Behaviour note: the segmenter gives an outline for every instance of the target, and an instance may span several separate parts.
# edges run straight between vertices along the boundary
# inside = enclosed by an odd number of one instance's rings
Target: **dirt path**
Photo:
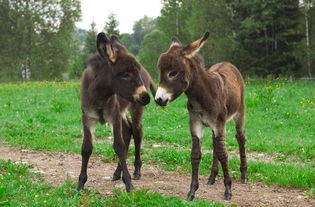
[[[261,183],[249,183],[244,185],[234,179],[232,189],[233,196],[231,201],[223,201],[223,194],[224,189],[221,177],[213,186],[205,185],[207,177],[201,175],[199,189],[196,194],[196,198],[219,201],[227,205],[236,204],[239,206],[295,206],[300,207],[315,206],[315,199],[305,195],[305,192],[299,189],[278,187],[273,185],[271,186]],[[48,152],[44,151],[25,150],[18,148],[6,146],[0,146],[0,159],[5,160],[10,160],[34,165],[33,171],[37,171],[42,173],[47,181],[54,184],[58,184],[64,182],[68,176],[75,181],[79,174],[81,159],[80,155],[71,153]],[[184,199],[189,188],[190,184],[190,175],[173,172],[164,171],[155,167],[143,167],[141,180],[132,182],[136,189],[144,188],[159,192],[164,195],[171,195],[178,196]],[[106,196],[111,194],[111,190],[115,187],[124,188],[122,181],[111,182],[110,177],[114,171],[116,164],[110,163],[103,163],[98,155],[91,156],[88,172],[90,177],[85,187],[93,187],[100,191],[100,193]]]

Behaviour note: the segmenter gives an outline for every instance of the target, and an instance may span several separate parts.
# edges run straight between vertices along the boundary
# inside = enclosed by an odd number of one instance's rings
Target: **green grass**
[[[268,183],[276,183],[280,185],[300,187],[314,190],[315,182],[315,98],[315,83],[304,81],[289,82],[285,81],[270,81],[262,80],[246,82],[246,100],[247,110],[246,119],[247,147],[248,151],[264,152],[269,154],[280,153],[280,158],[275,159],[275,163],[249,162],[249,176],[251,180],[262,181]],[[22,146],[26,148],[73,152],[80,152],[81,141],[77,138],[81,136],[81,114],[79,96],[79,82],[31,82],[29,83],[0,84],[0,140],[12,145]],[[158,165],[169,170],[182,169],[186,172],[190,171],[190,151],[191,141],[188,124],[188,115],[186,107],[186,97],[182,96],[165,108],[157,107],[152,100],[146,108],[143,120],[144,132],[145,136],[143,153],[144,163]],[[95,152],[104,154],[104,162],[115,161],[111,143],[105,142],[95,144]],[[227,146],[229,151],[237,151],[238,149],[233,123],[229,122],[227,126]],[[203,155],[201,166],[201,174],[208,174],[212,155],[208,153]],[[238,158],[231,157],[230,165],[234,178],[239,178],[238,165]],[[202,143],[204,149],[211,150],[211,139],[210,130],[206,130]],[[98,126],[96,136],[106,136],[110,135],[109,127]],[[151,147],[155,142],[164,145],[163,149]],[[293,158],[294,162],[284,163]]]
[[[98,192],[91,190],[86,190],[79,192],[75,190],[75,183],[68,180],[60,186],[54,187],[49,184],[45,183],[39,174],[31,173],[28,165],[16,164],[9,161],[0,161],[0,206],[72,206],[145,206],[223,206],[222,204],[216,203],[211,203],[198,199],[196,201],[190,202],[183,201],[176,197],[170,196],[163,196],[157,193],[145,190],[134,191],[131,193],[127,193],[114,188],[112,197],[104,197],[99,195]]]

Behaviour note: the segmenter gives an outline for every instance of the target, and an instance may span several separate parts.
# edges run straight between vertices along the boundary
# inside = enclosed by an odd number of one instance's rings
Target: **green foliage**
[[[84,49],[83,51],[85,55],[87,55],[95,53],[96,49],[96,40],[97,34],[96,25],[94,21],[93,21],[89,30],[86,34],[85,39]]]
[[[187,19],[187,28],[185,31],[190,34],[187,44],[201,37],[206,31],[210,32],[210,36],[209,39],[200,52],[203,55],[206,66],[210,66],[218,62],[226,61],[235,62],[234,58],[235,54],[234,55],[235,44],[236,44],[232,34],[232,29],[229,25],[231,24],[230,16],[228,15],[230,11],[228,4],[221,0],[202,0],[198,1],[187,1],[183,2],[187,4],[189,3],[192,11],[190,15]]]
[[[216,203],[209,203],[202,200],[196,200],[192,202],[186,202],[178,199],[178,198],[171,196],[161,196],[160,194],[144,190],[139,191],[135,191],[131,193],[127,193],[120,190],[113,190],[115,197],[111,199],[109,199],[108,198],[107,205],[112,206],[130,206],[134,207],[143,206],[143,207],[150,206],[223,206],[222,204]]]
[[[124,46],[128,49],[128,51],[135,55],[137,54],[139,49],[140,45],[136,44],[135,43],[134,39],[132,35],[127,33],[123,33],[122,35],[121,33],[120,40]]]
[[[158,30],[154,30],[146,35],[145,36],[143,41],[141,45],[141,49],[138,57],[140,62],[149,72],[156,81],[158,77],[158,73],[156,68],[156,64],[158,60],[160,54],[166,50],[168,48],[169,40],[166,35],[162,32]]]
[[[144,17],[134,23],[132,36],[134,40],[134,45],[135,45],[139,46],[137,47],[139,48],[135,49],[135,46],[133,48],[133,54],[137,55],[139,53],[141,44],[144,39],[145,35],[151,32],[155,29],[156,29],[156,21],[152,18],[145,16]]]
[[[157,27],[156,24],[156,20],[152,18],[145,16],[144,17],[135,22],[133,26],[133,33],[131,34],[122,34],[121,37],[121,41],[130,52],[135,55],[138,55],[142,41],[143,41],[145,35],[153,31]]]
[[[40,175],[29,172],[29,166],[4,161],[0,161],[0,181],[1,185],[0,190],[0,205],[3,206],[170,206],[222,206],[222,204],[216,203],[211,203],[198,199],[192,202],[185,202],[176,197],[168,196],[163,196],[157,193],[144,190],[134,191],[130,193],[127,193],[117,189],[113,190],[114,196],[112,197],[106,197],[100,196],[98,192],[86,190],[79,192],[75,189],[76,183],[68,180],[64,183],[56,187],[45,183]]]
[[[112,13],[108,16],[108,20],[106,22],[105,26],[104,31],[108,36],[113,35],[115,35],[119,37],[120,35],[120,33],[118,27],[119,23],[117,19],[116,20],[116,15]]]
[[[277,183],[281,185],[308,188],[314,188],[315,136],[314,132],[315,112],[315,93],[313,83],[304,81],[290,82],[284,80],[272,81],[261,80],[246,82],[245,102],[247,106],[246,121],[247,149],[250,158],[250,152],[264,152],[271,156],[276,156],[273,163],[265,163],[258,161],[251,161],[249,165],[250,179],[271,183]],[[77,138],[82,136],[81,115],[78,82],[29,82],[31,83],[0,84],[0,101],[0,117],[2,121],[0,125],[0,141],[11,145],[20,146],[31,149],[53,150],[79,153],[81,148],[81,139]],[[142,123],[144,134],[142,156],[144,164],[157,164],[168,170],[179,170],[190,171],[190,156],[191,140],[188,124],[188,113],[186,107],[187,98],[183,95],[166,107],[161,109],[153,102],[146,107]],[[209,174],[209,167],[212,161],[211,138],[210,129],[205,129],[205,134],[202,140],[202,146],[203,156],[200,169],[201,173],[205,175]],[[102,154],[104,162],[118,162],[112,147],[112,142],[100,139],[94,146],[94,152]],[[228,151],[237,153],[238,145],[235,136],[234,125],[229,121],[226,130],[226,139]],[[97,125],[96,132],[96,137],[112,136],[109,125]],[[239,178],[239,158],[231,156],[230,163],[233,177]],[[129,163],[133,163],[132,146],[129,153]],[[158,144],[162,147],[152,147],[153,144]]]
[[[188,41],[190,37],[189,36],[189,31],[186,26],[188,21],[189,17],[193,12],[191,9],[191,1],[187,0],[163,0],[162,3],[163,3],[163,7],[161,10],[161,16],[158,17],[157,20],[158,29],[165,33],[169,38],[175,35],[175,36],[179,37],[182,41]]]
[[[306,24],[309,26],[309,34],[311,44],[315,33],[313,25],[315,20],[314,10],[314,4],[310,3],[306,15],[306,20],[303,15],[304,11],[302,1],[294,0],[287,1],[285,4],[280,0],[255,1],[249,0],[239,0],[235,1],[227,0],[201,0],[197,1],[181,0],[162,0],[163,6],[161,12],[161,16],[157,18],[158,29],[162,31],[169,37],[176,35],[182,41],[187,44],[201,37],[205,31],[210,31],[210,36],[204,47],[200,52],[204,55],[205,65],[208,67],[218,62],[224,61],[228,61],[233,63],[239,67],[243,74],[254,76],[263,76],[272,75],[273,77],[295,75],[309,75],[315,72],[311,69],[314,62],[314,54],[313,44],[307,47],[304,39]]]
[[[72,52],[76,54],[75,58],[76,57],[73,61],[73,67],[69,68],[68,72],[70,77],[71,78],[75,78],[77,79],[81,77],[86,61],[89,56],[90,55],[96,52],[96,40],[97,34],[96,25],[94,21],[93,21],[89,30],[84,32],[83,31],[80,33],[76,32],[76,35],[79,35],[75,43],[77,47],[74,51]]]
[[[5,0],[0,2],[0,10],[1,15],[0,22],[0,40],[1,44],[0,53],[1,58],[0,63],[0,74],[1,80],[21,80],[21,70],[26,68],[30,70],[32,79],[50,79],[61,78],[62,73],[73,66],[73,61],[76,57],[76,45],[73,38],[74,24],[80,17],[80,1],[76,0],[66,0],[48,1],[44,0],[38,1],[31,0],[27,1]]]
[[[264,76],[271,74],[277,77],[281,74],[293,74],[300,70],[300,65],[294,53],[295,46],[301,39],[304,31],[298,30],[298,27],[301,15],[299,8],[299,1],[295,0],[291,0],[283,4],[283,1],[277,0],[267,1],[259,4],[254,1],[242,0],[237,3],[231,3],[234,10],[236,10],[236,17],[233,23],[236,30],[236,39],[240,44],[238,49],[247,56],[236,60],[236,64],[238,64],[242,70],[252,74],[259,74]]]

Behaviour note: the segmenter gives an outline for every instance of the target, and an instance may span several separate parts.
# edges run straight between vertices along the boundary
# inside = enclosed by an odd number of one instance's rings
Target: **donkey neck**
[[[197,66],[199,67],[190,67],[190,71],[191,77],[189,81],[189,86],[185,92],[188,98],[188,102],[192,104],[194,103],[199,105],[203,110],[211,110],[211,108],[216,107],[217,104],[218,106],[217,100],[222,96],[223,96],[222,92],[222,88],[219,77],[215,74],[211,72],[206,71],[206,69],[200,65]]]

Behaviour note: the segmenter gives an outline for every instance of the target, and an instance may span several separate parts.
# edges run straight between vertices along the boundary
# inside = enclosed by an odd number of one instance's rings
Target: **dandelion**
[[[33,197],[38,198],[39,198],[39,195],[37,194]]]

